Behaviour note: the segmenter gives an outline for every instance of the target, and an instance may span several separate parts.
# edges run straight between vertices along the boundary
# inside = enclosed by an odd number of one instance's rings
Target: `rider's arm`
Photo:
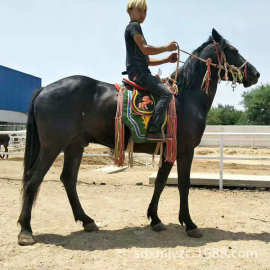
[[[162,59],[153,59],[148,57],[148,65],[150,66],[154,66],[163,64],[168,63],[173,63],[177,61],[177,53],[172,53],[170,56]]]
[[[160,59],[152,59],[154,58],[150,59],[149,57],[148,64],[150,66],[156,66],[168,63],[168,58]]]
[[[150,66],[154,66],[163,64],[168,63],[168,58],[160,59],[150,59],[149,57],[148,64]]]
[[[147,44],[145,40],[141,34],[138,33],[133,35],[133,38],[135,42],[141,51],[144,55],[154,55],[169,51],[173,51],[176,50],[177,46],[175,42],[171,42],[169,45],[165,46],[155,47],[148,44]]]

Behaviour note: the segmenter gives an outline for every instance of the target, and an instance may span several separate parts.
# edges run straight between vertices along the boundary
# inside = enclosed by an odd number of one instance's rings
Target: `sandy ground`
[[[261,190],[227,190],[220,192],[215,189],[190,188],[190,209],[192,218],[205,235],[200,239],[187,238],[183,228],[178,224],[179,196],[177,187],[167,187],[162,194],[159,206],[159,216],[167,226],[167,231],[156,233],[150,230],[146,216],[146,211],[153,192],[153,187],[148,184],[148,176],[158,169],[142,165],[146,158],[135,158],[135,167],[119,173],[109,175],[97,170],[105,165],[112,164],[111,158],[84,158],[79,172],[78,192],[85,211],[94,219],[100,228],[99,232],[87,233],[82,230],[82,225],[74,222],[72,212],[66,195],[59,178],[63,161],[62,157],[58,158],[44,179],[32,216],[32,226],[37,243],[29,247],[17,246],[17,235],[20,229],[16,224],[20,209],[20,195],[22,168],[22,157],[13,157],[8,160],[0,161],[1,180],[0,197],[0,269],[193,269],[270,269],[270,200],[269,191]],[[265,161],[231,161],[225,163],[225,173],[270,175],[270,165]],[[232,156],[245,156],[270,157],[270,149],[255,149],[227,148],[224,154]],[[193,172],[219,172],[218,160],[195,160],[192,168]],[[218,155],[218,148],[201,148],[196,151],[196,155]],[[86,152],[107,153],[109,150],[91,145]]]

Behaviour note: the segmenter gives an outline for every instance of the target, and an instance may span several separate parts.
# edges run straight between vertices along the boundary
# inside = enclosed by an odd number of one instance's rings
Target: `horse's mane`
[[[198,55],[199,55],[202,50],[211,43],[213,42],[213,39],[211,35],[206,42],[205,42],[191,53]],[[191,58],[190,56],[189,58]]]
[[[198,79],[194,76],[194,73],[198,67],[198,60],[194,58],[190,55],[187,60],[185,62],[183,66],[178,69],[179,91],[184,91],[185,88],[190,88],[193,84],[194,80]],[[199,56],[203,49],[213,42],[213,38],[210,35],[209,39],[191,53],[197,55]],[[171,75],[171,79],[175,77],[175,72],[174,71]]]

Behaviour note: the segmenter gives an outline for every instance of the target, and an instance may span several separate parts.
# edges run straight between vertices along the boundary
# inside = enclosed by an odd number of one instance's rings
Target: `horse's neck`
[[[217,70],[212,68],[211,71],[211,76],[210,85],[207,97],[204,91],[202,85],[203,81],[206,71],[206,65],[198,60],[192,58],[189,62],[179,69],[178,74],[178,82],[179,90],[188,92],[189,91],[197,91],[199,97],[202,97],[197,101],[205,107],[207,112],[210,110],[212,104],[216,93],[218,81]]]

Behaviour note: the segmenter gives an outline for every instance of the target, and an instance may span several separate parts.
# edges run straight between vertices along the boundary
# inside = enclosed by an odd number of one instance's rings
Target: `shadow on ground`
[[[181,247],[198,247],[203,246],[209,243],[217,242],[225,240],[234,241],[261,241],[266,243],[270,243],[270,233],[264,232],[258,233],[232,232],[223,230],[216,228],[202,228],[203,237],[199,239],[189,238],[186,234],[183,228],[176,224],[167,224],[167,230],[159,233],[153,232],[148,226],[142,227],[132,227],[115,230],[101,230],[97,232],[88,233],[83,231],[73,232],[70,234],[65,236],[56,234],[41,234],[35,236],[35,240],[39,243],[50,245],[61,246],[66,249],[87,251],[115,249],[125,249],[134,247],[141,248],[173,248],[178,246]]]

